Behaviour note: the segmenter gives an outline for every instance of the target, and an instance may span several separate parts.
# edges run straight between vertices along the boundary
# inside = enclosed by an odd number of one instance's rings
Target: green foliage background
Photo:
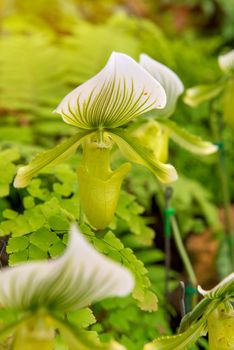
[[[75,128],[65,124],[52,112],[65,94],[98,72],[104,65],[113,50],[127,53],[137,60],[140,54],[144,52],[169,66],[180,76],[186,87],[205,82],[213,82],[220,74],[215,56],[226,46],[230,46],[234,39],[230,30],[234,20],[234,13],[229,8],[228,2],[219,0],[219,6],[229,14],[212,36],[199,35],[206,28],[185,28],[182,33],[174,34],[167,12],[163,12],[161,24],[158,20],[160,7],[154,8],[154,1],[136,1],[135,9],[126,1],[37,1],[21,0],[9,2],[0,0],[0,172],[0,234],[2,238],[2,245],[6,244],[6,256],[2,258],[2,263],[11,265],[27,260],[52,258],[61,254],[65,247],[70,222],[79,218],[78,184],[75,170],[80,158],[79,153],[67,163],[42,172],[30,184],[26,189],[16,190],[11,186],[18,166],[24,164],[40,151],[56,144],[67,136],[76,132]],[[160,221],[160,215],[154,211],[153,203],[162,212],[164,203],[160,190],[152,175],[137,165],[126,180],[114,220],[108,229],[94,234],[88,225],[83,225],[82,230],[98,250],[129,267],[133,272],[137,282],[133,297],[117,300],[112,299],[98,304],[91,310],[85,309],[82,314],[69,316],[79,326],[96,330],[104,340],[112,335],[126,345],[129,350],[141,350],[144,343],[161,334],[167,334],[171,332],[166,316],[167,312],[175,312],[167,307],[164,296],[164,253],[154,246],[155,231],[151,228]],[[215,162],[213,157],[202,158],[190,156],[183,150],[172,144],[170,162],[176,166],[181,177],[174,187],[173,205],[177,211],[179,223],[184,237],[191,232],[201,233],[208,225],[217,233],[223,231],[216,212],[221,200],[215,175]],[[211,140],[211,134],[208,117],[208,104],[195,109],[191,109],[180,101],[174,119],[189,130]],[[224,138],[228,161],[228,174],[230,178],[234,175],[233,132],[227,127],[224,132]],[[192,6],[199,6],[206,19],[215,11],[213,1],[207,1],[204,8],[198,0]],[[113,168],[123,161],[117,151],[113,158]],[[171,288],[175,287],[178,275],[173,271]],[[231,194],[234,199],[234,188],[231,182]]]

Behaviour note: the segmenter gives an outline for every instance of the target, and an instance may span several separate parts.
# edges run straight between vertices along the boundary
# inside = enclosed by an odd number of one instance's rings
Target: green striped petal
[[[196,107],[197,106],[203,102],[211,100],[218,96],[223,90],[225,86],[225,84],[221,83],[216,83],[214,84],[204,85],[200,85],[187,89],[185,94],[184,101],[184,102],[192,107]]]
[[[177,173],[175,169],[172,165],[162,163],[157,159],[152,151],[140,144],[136,138],[130,136],[125,130],[119,129],[115,129],[108,132],[113,140],[118,146],[125,156],[131,161],[143,165],[147,168],[163,183],[169,183],[177,180]]]
[[[31,162],[31,163],[26,166],[20,167],[14,180],[14,187],[19,188],[26,187],[30,181],[32,177],[38,173],[42,169],[49,166],[53,166],[58,164],[66,160],[75,153],[78,147],[84,139],[91,132],[83,131],[79,131],[77,134],[69,138],[69,139],[50,150],[41,153],[36,156]]]
[[[158,124],[162,124],[164,128],[168,129],[170,136],[171,139],[178,144],[183,148],[184,148],[192,153],[198,154],[201,155],[208,155],[213,153],[217,151],[219,148],[215,145],[209,142],[205,141],[202,140],[202,138],[196,135],[189,133],[186,129],[179,126],[174,122],[168,119],[165,119],[161,118],[156,121],[160,123]]]
[[[127,123],[132,119],[152,109],[165,107],[166,101],[166,96],[163,87],[153,77],[131,58],[125,54],[113,52],[104,68],[95,76],[75,89],[64,98],[55,111],[60,114],[65,122],[81,128],[89,129],[102,128],[114,128]]]
[[[206,321],[203,317],[202,319],[193,325],[188,328],[185,332],[175,335],[162,337],[155,340],[151,343],[149,343],[144,346],[144,350],[184,350],[189,348],[189,346],[193,345],[199,337],[206,334],[207,330],[207,323]]]
[[[218,58],[218,62],[221,69],[226,73],[234,73],[234,49],[227,53],[219,56]]]
[[[233,273],[229,275],[224,279],[217,285],[212,289],[208,291],[203,290],[200,285],[198,288],[198,290],[205,298],[212,299],[217,299],[225,297],[227,298],[229,297],[234,298],[234,273]]]
[[[140,64],[162,85],[165,90],[167,98],[167,102],[165,108],[160,110],[154,111],[154,116],[159,116],[168,117],[174,112],[176,105],[177,100],[179,96],[183,93],[184,89],[183,84],[177,75],[170,69],[166,66],[151,58],[145,54],[141,54],[140,59]]]
[[[74,225],[71,231],[69,244],[64,254],[59,258],[55,260],[34,262],[29,262],[10,268],[6,268],[0,271],[0,303],[2,307],[23,310],[33,310],[41,308],[49,310],[61,311],[65,312],[79,309],[104,298],[114,296],[124,296],[130,293],[134,286],[133,278],[130,272],[125,268],[97,252],[85,239]]]

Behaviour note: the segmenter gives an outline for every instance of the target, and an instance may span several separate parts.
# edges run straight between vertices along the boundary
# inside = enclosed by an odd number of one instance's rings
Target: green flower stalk
[[[197,288],[204,298],[201,301],[195,308],[182,319],[178,334],[176,335],[159,338],[152,342],[145,345],[144,350],[183,350],[188,348],[196,342],[198,338],[207,334],[208,332],[209,350],[227,350],[234,349],[234,311],[232,303],[234,299],[234,273],[232,273],[214,288],[209,291],[204,291],[201,287]]]
[[[11,268],[5,268],[0,271],[0,303],[2,311],[15,315],[15,320],[0,325],[0,338],[10,337],[12,343],[10,349],[15,350],[42,350],[50,350],[54,349],[55,336],[58,331],[70,350],[80,349],[84,350],[99,349],[123,350],[122,346],[115,343],[102,344],[95,338],[93,333],[79,329],[63,315],[67,313],[77,311],[99,300],[112,296],[124,296],[129,294],[134,286],[134,281],[131,273],[125,268],[97,252],[84,238],[74,225],[70,234],[70,240],[67,248],[63,255],[55,260],[25,263]]]
[[[163,109],[166,104],[166,96],[165,91],[161,84],[140,65],[127,55],[113,52],[105,67],[95,76],[77,88],[66,96],[55,110],[56,113],[60,114],[65,122],[77,127],[77,134],[56,147],[37,156],[30,164],[19,169],[14,182],[14,187],[25,187],[33,176],[44,167],[55,165],[65,160],[73,154],[81,144],[83,148],[83,158],[77,170],[79,182],[81,206],[91,225],[97,229],[101,229],[107,226],[113,218],[121,184],[125,176],[130,169],[131,164],[127,163],[113,172],[110,167],[110,157],[112,145],[116,144],[130,161],[144,165],[163,183],[173,182],[178,178],[174,167],[169,164],[164,164],[157,159],[151,151],[146,148],[127,132],[123,127],[135,118],[153,109]]]
[[[155,155],[161,162],[168,162],[168,148],[170,139],[192,153],[203,155],[207,155],[217,151],[217,146],[216,146],[209,142],[204,141],[199,137],[188,132],[185,128],[181,128],[178,124],[169,119],[173,114],[176,108],[177,100],[184,90],[183,84],[177,75],[171,69],[151,58],[145,54],[140,55],[140,64],[162,85],[165,90],[167,98],[166,106],[163,109],[151,111],[146,114],[148,120],[141,123],[139,127],[134,132],[135,136],[139,137],[147,145],[152,149]]]

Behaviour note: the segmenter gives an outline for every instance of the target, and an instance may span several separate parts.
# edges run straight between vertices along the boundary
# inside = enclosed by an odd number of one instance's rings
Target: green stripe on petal
[[[211,100],[218,96],[223,90],[226,84],[222,83],[216,83],[214,84],[204,85],[200,85],[187,89],[186,92],[184,99],[184,102],[189,105],[193,107],[197,106],[203,102]]]
[[[218,149],[219,148],[215,145],[209,142],[205,141],[202,140],[202,138],[196,135],[189,133],[186,129],[179,126],[174,122],[168,119],[164,119],[162,118],[157,120],[158,123],[163,125],[170,133],[170,137],[174,142],[178,144],[183,148],[193,153],[201,155],[208,155],[213,153],[217,151]]]
[[[27,310],[41,308],[52,310],[60,310],[64,312],[75,310],[85,307],[94,302],[107,297],[116,296],[124,296],[130,293],[134,286],[134,281],[130,272],[125,268],[102,255],[93,248],[85,239],[75,226],[73,226],[68,247],[63,256],[55,260],[35,262],[30,262],[10,268],[6,268],[0,271],[0,303],[3,307],[21,310]]]
[[[184,89],[183,84],[177,75],[170,69],[164,65],[146,55],[147,54],[141,54],[140,59],[140,64],[162,85],[165,90],[167,98],[167,103],[165,107],[161,110],[154,111],[154,116],[161,116],[168,117],[174,112],[177,100],[179,96],[183,93]]]
[[[125,156],[131,161],[143,165],[147,168],[163,183],[169,183],[177,180],[177,173],[175,169],[172,165],[162,163],[155,157],[153,152],[141,145],[136,138],[130,136],[125,130],[121,129],[116,129],[107,131],[113,140],[119,147]]]
[[[144,350],[184,350],[189,348],[189,346],[193,345],[199,337],[206,334],[207,330],[207,324],[206,319],[202,318],[198,322],[188,328],[189,329],[184,332],[176,335],[162,337],[155,340],[151,343],[149,343],[144,346]]]
[[[229,275],[219,283],[219,284],[209,291],[207,291],[203,290],[199,285],[198,289],[199,293],[203,295],[205,298],[212,299],[222,299],[223,297],[227,298],[230,297],[234,298],[234,273],[233,273]]]
[[[84,129],[107,128],[114,128],[127,123],[132,119],[150,110],[164,107],[166,103],[166,95],[162,86],[145,70],[140,65],[127,55],[113,52],[104,68],[95,76],[75,89],[64,98],[55,111],[62,116],[63,120],[68,123]]]
[[[47,151],[43,152],[39,154],[33,159],[29,165],[25,166],[19,168],[16,176],[14,180],[14,186],[18,188],[26,187],[30,181],[32,177],[38,173],[42,168],[49,166],[53,166],[58,164],[66,160],[75,153],[78,147],[86,136],[90,134],[90,132],[84,131],[79,131],[77,134],[71,137],[66,141]]]

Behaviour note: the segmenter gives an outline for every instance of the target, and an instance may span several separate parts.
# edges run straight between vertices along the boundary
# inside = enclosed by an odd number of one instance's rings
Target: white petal
[[[40,307],[66,311],[79,309],[104,298],[112,296],[124,296],[130,293],[134,286],[134,281],[131,273],[125,268],[99,253],[93,247],[73,225],[69,245],[64,254],[59,259],[40,262],[30,262],[10,268],[7,268],[0,271],[0,304],[5,307],[27,310],[33,307]]]
[[[155,108],[163,108],[166,103],[166,96],[163,87],[146,71],[130,57],[124,54],[114,52],[110,57],[105,67],[95,76],[75,89],[64,98],[55,111],[61,115],[64,121],[75,126],[87,129],[101,127],[113,128],[125,124],[133,118]]]
[[[205,297],[209,298],[210,299],[216,298],[220,296],[224,296],[226,293],[231,295],[234,296],[234,273],[232,273],[225,278],[217,285],[215,287],[208,291],[206,291],[200,286],[198,286],[198,292]]]
[[[170,116],[174,112],[177,100],[179,96],[183,93],[184,89],[183,84],[177,75],[170,69],[166,66],[151,58],[145,54],[141,54],[140,59],[140,64],[162,85],[165,90],[167,98],[167,103],[164,109],[155,111],[155,116]]]
[[[223,55],[220,55],[218,58],[218,62],[221,69],[225,72],[234,72],[234,49],[229,52]]]

